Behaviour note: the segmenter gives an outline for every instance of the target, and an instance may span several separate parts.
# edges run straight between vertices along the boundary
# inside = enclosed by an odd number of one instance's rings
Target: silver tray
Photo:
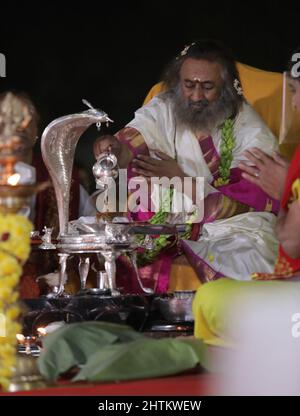
[[[123,242],[119,241],[108,242],[107,236],[103,233],[104,234],[92,234],[70,235],[64,235],[60,237],[56,247],[60,252],[73,253],[87,253],[85,252],[93,253],[116,251],[127,251],[131,249],[135,249],[136,245],[132,241],[128,240]]]

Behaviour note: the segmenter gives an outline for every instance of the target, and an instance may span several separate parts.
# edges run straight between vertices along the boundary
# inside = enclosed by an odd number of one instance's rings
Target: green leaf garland
[[[221,136],[220,157],[221,159],[219,167],[219,177],[214,182],[214,186],[216,187],[228,184],[230,175],[230,169],[233,158],[233,150],[236,143],[234,135],[234,119],[230,118],[227,118],[222,125]]]

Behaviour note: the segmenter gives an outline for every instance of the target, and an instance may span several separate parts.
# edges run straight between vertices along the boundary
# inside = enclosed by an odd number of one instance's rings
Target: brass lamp
[[[32,116],[30,113],[30,109],[26,103],[19,97],[11,93],[7,93],[0,104],[0,213],[15,213],[19,212],[21,208],[28,204],[29,198],[35,193],[44,189],[49,184],[19,184],[20,179],[20,175],[15,172],[14,166],[18,161],[23,159],[26,154],[31,151],[33,143],[27,136],[26,132],[32,121]]]
[[[29,201],[31,196],[40,190],[45,188],[46,184],[19,184],[21,177],[15,170],[15,164],[19,161],[25,160],[26,156],[31,150],[33,142],[30,138],[30,124],[32,121],[32,116],[30,106],[20,97],[11,93],[7,93],[0,99],[0,214],[17,214],[24,207],[29,205]],[[35,358],[26,354],[17,354],[17,358],[10,381],[10,385],[7,391],[27,390],[46,385],[37,368],[37,363]]]

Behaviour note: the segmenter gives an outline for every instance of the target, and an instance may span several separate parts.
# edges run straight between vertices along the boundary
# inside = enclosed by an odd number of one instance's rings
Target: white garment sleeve
[[[236,141],[236,145],[233,152],[233,160],[231,168],[236,167],[241,160],[250,162],[243,156],[243,152],[248,149],[255,147],[260,149],[267,154],[271,155],[276,151],[278,151],[278,141],[271,131],[256,111],[248,103],[244,103],[243,108],[236,121],[234,129]]]
[[[173,138],[175,134],[175,128],[174,117],[171,104],[167,94],[164,93],[155,97],[146,105],[137,110],[134,119],[126,126],[132,127],[139,131],[143,137],[152,157],[151,150],[159,150],[167,154],[171,157],[175,158],[175,151]]]

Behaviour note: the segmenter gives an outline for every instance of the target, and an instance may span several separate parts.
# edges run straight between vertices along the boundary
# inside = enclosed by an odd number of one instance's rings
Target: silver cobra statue
[[[87,129],[91,125],[95,123],[99,131],[102,123],[108,123],[112,121],[104,111],[93,108],[87,100],[83,99],[83,103],[88,106],[88,109],[80,113],[64,116],[56,119],[47,126],[43,133],[41,141],[41,149],[43,159],[53,183],[58,207],[59,225],[59,242],[64,236],[68,237],[69,211],[71,181],[74,158],[76,146],[80,137]],[[57,293],[51,293],[48,297],[56,297],[64,294],[64,286],[63,282],[66,281],[66,265],[71,249],[69,244],[65,244],[65,249],[58,244],[60,269],[59,288]],[[88,273],[89,265],[89,258],[85,256],[84,260],[80,257],[79,270],[81,282],[81,287],[85,289],[85,284]],[[75,245],[75,252],[81,252],[82,241]],[[41,248],[50,248],[45,243]],[[51,233],[49,234],[50,241],[46,241],[51,244]]]
[[[41,144],[42,157],[51,177],[54,187],[58,207],[59,223],[59,235],[61,236],[67,233],[68,228],[69,214],[70,191],[72,175],[73,164],[76,146],[81,136],[90,125],[95,124],[99,130],[102,123],[106,123],[113,122],[104,111],[93,108],[85,99],[83,103],[87,105],[89,109],[80,113],[64,116],[54,120],[47,126],[42,135]]]
[[[121,294],[116,287],[116,266],[115,261],[118,256],[124,253],[129,254],[134,269],[136,273],[138,283],[144,293],[153,293],[152,289],[144,287],[139,275],[136,260],[136,250],[139,245],[148,249],[152,247],[150,234],[178,234],[177,227],[171,224],[155,225],[149,224],[121,223],[110,221],[98,222],[96,216],[94,223],[88,224],[75,221],[76,225],[69,223],[69,214],[70,192],[75,151],[79,138],[90,125],[95,123],[99,130],[102,123],[108,123],[112,121],[105,112],[94,108],[84,99],[83,101],[90,109],[79,113],[57,118],[47,126],[43,133],[41,143],[42,156],[54,186],[58,208],[59,222],[59,232],[58,241],[55,247],[58,251],[60,267],[58,292],[49,293],[49,297],[66,296],[63,283],[67,281],[66,267],[69,256],[76,255],[80,256],[79,267],[79,272],[81,284],[81,290],[85,291],[90,265],[89,254],[96,253],[100,261],[104,258],[104,265],[107,276],[106,283],[113,297]],[[93,168],[93,172],[100,192],[105,193],[109,188],[111,181],[118,176],[117,158],[111,152],[105,152],[99,156]],[[43,243],[39,248],[46,249],[52,249],[51,236],[52,229],[45,227],[44,232]],[[138,242],[135,238],[136,233],[146,235],[144,243]]]

